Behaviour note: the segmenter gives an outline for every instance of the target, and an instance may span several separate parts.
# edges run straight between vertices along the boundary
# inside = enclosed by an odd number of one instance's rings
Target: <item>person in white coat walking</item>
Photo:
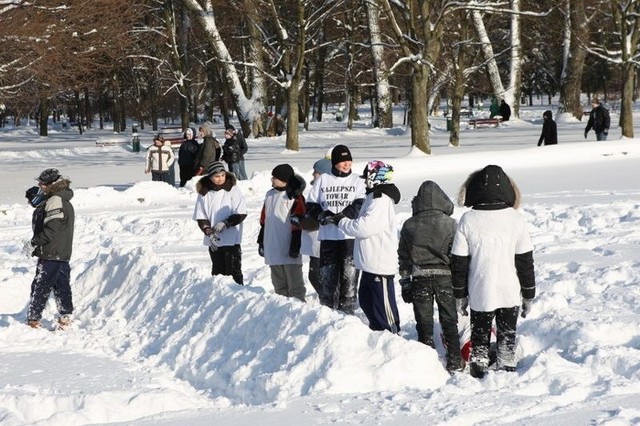
[[[394,288],[394,277],[398,269],[397,257],[398,231],[395,220],[395,212],[394,205],[400,201],[401,195],[397,187],[389,182],[393,174],[392,166],[381,161],[374,160],[367,164],[361,177],[365,180],[366,196],[358,217],[354,219],[343,219],[344,215],[336,215],[331,218],[345,234],[355,237],[354,248],[354,264],[361,273],[358,296],[360,306],[368,319],[370,330],[386,330],[397,334],[400,330],[400,323]]]

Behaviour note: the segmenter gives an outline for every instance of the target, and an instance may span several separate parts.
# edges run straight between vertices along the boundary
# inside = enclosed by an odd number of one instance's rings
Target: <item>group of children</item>
[[[352,172],[352,153],[343,145],[336,145],[329,158],[314,163],[314,178],[305,200],[306,182],[286,163],[272,169],[272,188],[266,194],[260,217],[258,251],[270,268],[272,283],[277,294],[306,301],[301,255],[309,255],[309,280],[317,293],[321,304],[353,315],[358,302],[372,330],[400,331],[398,308],[396,303],[394,278],[399,267],[402,300],[413,305],[419,341],[434,348],[434,301],[437,305],[448,369],[451,373],[464,370],[467,359],[472,377],[483,378],[494,359],[501,370],[515,371],[515,343],[517,315],[527,316],[535,294],[533,248],[524,218],[517,210],[520,194],[514,182],[497,166],[488,166],[471,174],[461,189],[460,204],[470,208],[457,223],[452,217],[454,204],[434,181],[423,182],[412,202],[413,215],[403,225],[398,235],[394,206],[402,199],[399,189],[392,183],[393,167],[381,161],[369,161],[360,175]],[[217,161],[210,164],[205,175],[196,184],[198,196],[193,217],[202,231],[212,262],[212,274],[230,275],[242,286],[241,250],[242,224],[247,214],[244,198],[236,185],[236,177]],[[458,330],[458,315],[467,316],[471,310],[471,354],[463,357]],[[491,353],[491,336],[496,333],[495,355]]]

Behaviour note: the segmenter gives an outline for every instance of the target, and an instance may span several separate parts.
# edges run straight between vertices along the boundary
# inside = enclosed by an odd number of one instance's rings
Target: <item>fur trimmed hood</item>
[[[458,204],[462,206],[471,207],[475,209],[488,210],[495,210],[510,207],[519,208],[521,198],[521,194],[519,189],[513,180],[506,174],[502,168],[496,165],[489,165],[484,168],[470,174],[460,189],[458,196]]]
[[[62,178],[51,184],[44,187],[43,191],[46,196],[48,196],[59,193],[63,193],[65,194],[63,198],[70,200],[73,196],[73,192],[70,188],[71,181],[64,178]]]
[[[230,191],[232,187],[236,185],[237,180],[234,174],[227,171],[225,171],[226,179],[224,184],[220,186],[214,185],[209,176],[202,177],[197,183],[195,187],[198,194],[204,196],[211,190],[216,191],[221,190]]]
[[[292,199],[302,194],[306,187],[306,182],[303,177],[295,173],[288,181],[286,187],[287,194],[290,199]]]

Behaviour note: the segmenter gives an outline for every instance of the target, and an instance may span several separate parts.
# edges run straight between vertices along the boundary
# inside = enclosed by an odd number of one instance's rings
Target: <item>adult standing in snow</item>
[[[511,113],[511,109],[504,99],[501,100],[500,109],[500,116],[502,117],[502,121],[509,121],[510,119]]]
[[[228,135],[235,139],[237,143],[239,150],[239,160],[237,161],[237,165],[234,166],[235,170],[230,170],[235,173],[239,180],[247,180],[248,178],[246,173],[245,164],[245,156],[248,151],[248,146],[245,138],[242,132],[237,130],[233,125],[228,125],[225,131],[225,138],[226,140]]]
[[[226,129],[224,134],[225,138],[225,141],[222,147],[222,160],[227,163],[229,171],[235,174],[236,178],[239,180],[244,180],[241,175],[240,162],[242,158],[242,149],[239,141],[236,137],[234,130],[230,129]]]
[[[39,187],[45,197],[43,212],[39,214],[34,213],[34,219],[38,222],[33,224],[34,234],[30,244],[35,248],[33,253],[38,259],[36,274],[31,286],[31,296],[28,310],[27,323],[31,328],[41,328],[40,320],[50,294],[53,290],[59,315],[58,320],[58,328],[64,329],[71,325],[73,310],[72,293],[70,285],[70,267],[69,262],[72,252],[75,213],[71,201],[74,192],[70,189],[70,181],[62,177],[57,169],[51,168],[43,171],[37,179]]]
[[[226,171],[222,162],[216,161],[209,165],[205,176],[198,181],[196,188],[198,194],[193,216],[204,235],[203,243],[207,246],[212,263],[212,275],[229,275],[240,285],[244,285],[241,263],[241,257],[242,223],[247,215],[245,199],[237,185],[235,175]]]
[[[353,253],[354,239],[338,228],[329,218],[334,215],[341,214],[350,219],[358,218],[358,213],[366,195],[364,181],[357,175],[352,173],[352,158],[350,150],[344,145],[336,145],[331,152],[332,169],[330,174],[323,174],[316,181],[310,191],[307,204],[308,216],[313,219],[318,220],[320,227],[318,237],[320,241],[320,283],[322,290],[319,296],[321,304],[351,314],[355,313],[358,273],[354,264]]]
[[[499,166],[491,165],[471,174],[461,188],[459,202],[472,210],[463,214],[457,226],[452,249],[452,266],[454,293],[461,315],[468,315],[467,308],[471,308],[471,345],[470,372],[473,377],[483,378],[488,371],[490,342],[492,323],[495,317],[497,337],[497,368],[507,371],[515,371],[517,363],[515,355],[517,318],[520,307],[523,319],[529,313],[535,294],[533,247],[524,216],[517,210],[520,200],[520,193],[516,185]]]
[[[258,238],[259,254],[263,257],[271,272],[271,280],[274,287],[275,293],[287,297],[294,297],[304,302],[306,293],[302,270],[302,260],[300,255],[301,241],[301,228],[291,224],[291,216],[304,216],[305,208],[305,201],[302,192],[305,186],[303,178],[295,174],[293,168],[288,164],[281,164],[272,169],[272,188],[266,194],[260,216],[260,230]]]
[[[584,132],[585,140],[589,131],[593,129],[596,135],[597,141],[607,141],[608,132],[610,127],[610,115],[608,110],[603,106],[598,98],[594,97],[592,100],[592,109],[589,115],[589,119]]]
[[[438,307],[438,313],[446,350],[447,368],[449,372],[461,371],[464,367],[461,356],[457,324],[456,302],[453,292],[451,269],[451,250],[457,222],[451,217],[454,210],[453,202],[435,182],[429,180],[422,183],[417,194],[412,201],[413,216],[405,221],[401,230],[398,251],[399,266],[401,279],[402,297],[406,303],[412,303],[419,341],[434,348],[434,300]]]
[[[204,122],[199,128],[199,132],[203,140],[195,160],[194,173],[196,175],[201,175],[205,174],[210,164],[215,161],[219,161],[221,154],[221,148],[219,143],[215,137],[215,134],[213,130],[213,125],[209,122]]]
[[[357,219],[342,219],[344,214],[331,215],[328,220],[337,224],[340,231],[355,237],[354,250],[354,264],[361,273],[358,296],[360,306],[368,319],[370,329],[380,331],[385,329],[395,334],[400,332],[400,323],[394,288],[394,277],[397,271],[396,251],[398,246],[398,234],[396,226],[394,205],[401,200],[400,190],[391,182],[394,167],[381,161],[375,160],[367,163],[361,177],[365,182],[367,194]]]
[[[199,146],[196,139],[196,131],[192,128],[188,128],[184,134],[184,140],[179,149],[178,157],[178,161],[180,172],[180,187],[184,187],[187,181],[188,181],[194,176],[195,168],[195,161],[199,150]]]
[[[149,147],[147,151],[145,171],[146,174],[151,173],[152,175],[152,181],[161,181],[170,184],[170,178],[169,174],[170,168],[174,163],[175,157],[171,147],[166,145],[162,134],[157,134],[154,138],[153,145]]]
[[[552,117],[552,110],[548,110],[543,113],[543,125],[542,130],[537,146],[541,146],[544,142],[544,145],[553,145],[557,144],[557,127],[555,122]]]

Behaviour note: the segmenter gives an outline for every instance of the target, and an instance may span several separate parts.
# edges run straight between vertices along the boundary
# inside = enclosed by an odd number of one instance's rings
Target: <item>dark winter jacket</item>
[[[557,144],[557,127],[555,122],[552,117],[552,111],[546,110],[543,115],[544,120],[541,135],[538,142],[537,146],[541,146],[544,141],[544,145],[553,145]]]
[[[181,145],[179,150],[178,159],[178,164],[181,166],[194,167],[198,153],[200,147],[195,138],[190,139],[186,139],[186,133],[185,136],[185,141]],[[195,136],[195,129],[191,128],[193,136]]]
[[[211,162],[215,161],[219,161],[221,153],[221,148],[219,143],[214,136],[213,131],[210,124],[205,123],[200,127],[202,130],[204,135],[203,142],[199,149],[195,162],[194,169],[197,175],[203,174]]]
[[[44,260],[69,261],[72,253],[75,214],[74,209],[70,201],[73,196],[73,192],[70,188],[70,181],[66,179],[60,179],[45,188],[45,193],[47,197],[44,205],[44,209],[41,228],[39,223],[34,224],[34,235],[31,242],[35,246],[34,255]]]
[[[225,140],[224,144],[222,148],[222,159],[228,164],[236,163],[240,161],[243,155],[240,144],[236,136],[234,136]]]
[[[404,277],[412,275],[414,266],[421,269],[450,269],[450,251],[454,236],[456,223],[454,219],[450,217],[454,210],[454,204],[439,186],[434,181],[424,181],[420,187],[417,194],[412,201],[413,216],[405,221],[401,231],[398,251],[400,275]]]
[[[610,117],[609,112],[601,103],[597,107],[592,109],[589,115],[589,119],[587,125],[585,129],[585,136],[592,128],[597,133],[608,132],[610,125]]]

